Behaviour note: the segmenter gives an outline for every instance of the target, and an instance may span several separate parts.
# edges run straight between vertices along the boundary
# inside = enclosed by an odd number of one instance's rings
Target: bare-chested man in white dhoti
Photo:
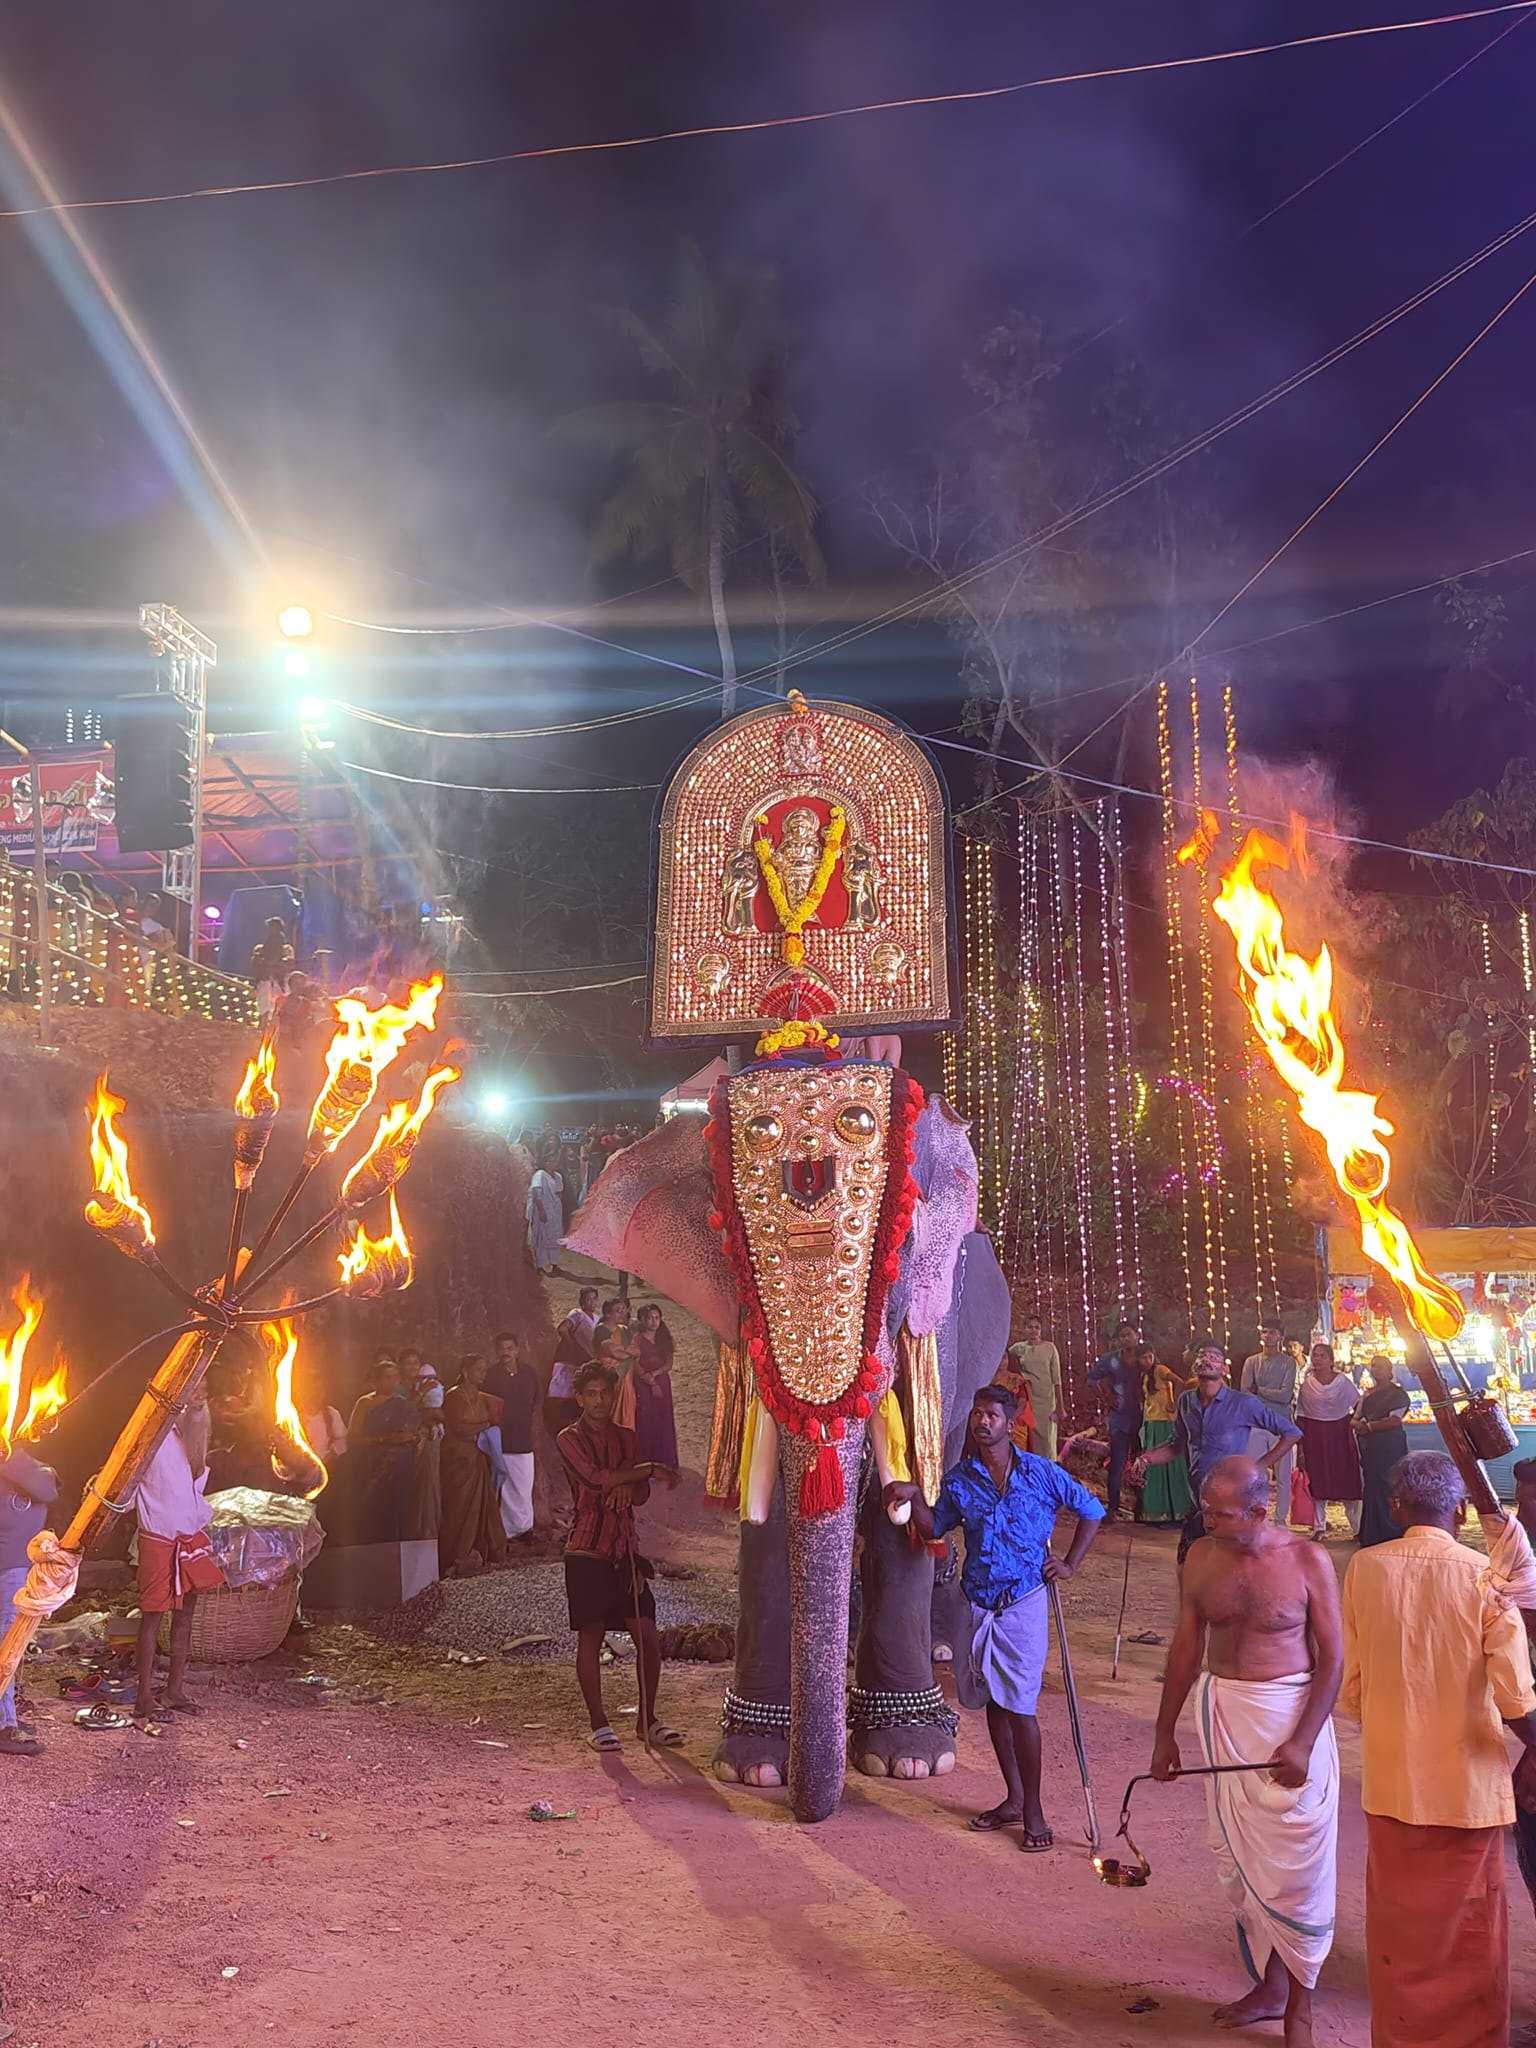
[[[1243,1958],[1256,1982],[1248,1995],[1216,2009],[1215,2024],[1229,2029],[1283,2017],[1286,2048],[1312,2048],[1312,1992],[1333,1936],[1339,1766],[1330,1713],[1341,1681],[1343,1656],[1340,1596],[1327,1554],[1268,1522],[1269,1475],[1246,1457],[1228,1457],[1215,1464],[1200,1490],[1207,1535],[1190,1549],[1183,1575],[1179,1621],[1167,1665],[1152,1764],[1153,1775],[1166,1781],[1181,1770],[1176,1724],[1193,1687],[1203,1761],[1208,1765],[1267,1762],[1269,1770],[1207,1778],[1211,1833],[1222,1883],[1236,1913]]]

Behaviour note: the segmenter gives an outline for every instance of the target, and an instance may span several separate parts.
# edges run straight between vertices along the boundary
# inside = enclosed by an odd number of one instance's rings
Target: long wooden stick
[[[1483,1463],[1473,1453],[1443,1377],[1424,1336],[1411,1326],[1404,1330],[1405,1362],[1423,1387],[1445,1448],[1457,1467],[1476,1513],[1503,1516],[1505,1511]]]

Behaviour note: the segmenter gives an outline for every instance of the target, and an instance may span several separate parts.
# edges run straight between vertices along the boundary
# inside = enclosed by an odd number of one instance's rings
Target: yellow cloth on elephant
[[[890,1480],[909,1484],[912,1476],[905,1416],[894,1388],[888,1388],[878,1403],[877,1414],[885,1434],[885,1447]]]
[[[906,1379],[908,1403],[911,1417],[911,1456],[915,1479],[930,1506],[936,1503],[944,1474],[942,1389],[936,1335],[915,1336],[904,1322],[899,1335],[899,1360]]]
[[[726,1502],[739,1490],[746,1417],[750,1393],[750,1375],[742,1345],[720,1341],[716,1393],[704,1487],[705,1499]]]

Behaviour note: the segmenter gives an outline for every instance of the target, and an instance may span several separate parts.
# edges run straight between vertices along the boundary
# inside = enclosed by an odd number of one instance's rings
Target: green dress
[[[1185,1460],[1177,1459],[1167,1464],[1151,1467],[1147,1472],[1137,1512],[1138,1521],[1153,1524],[1183,1524],[1195,1505]],[[1159,1415],[1159,1408],[1172,1410],[1176,1396],[1159,1385],[1148,1397],[1141,1432],[1142,1451],[1150,1452],[1173,1438],[1175,1425],[1171,1414]]]

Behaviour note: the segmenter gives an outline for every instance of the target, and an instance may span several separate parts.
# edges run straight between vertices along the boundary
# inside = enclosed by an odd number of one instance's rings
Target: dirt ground
[[[37,2048],[308,2048],[351,2037],[385,2048],[503,2048],[508,2041],[614,2048],[658,2027],[680,2043],[726,2040],[736,2048],[886,2048],[892,2040],[940,2038],[974,2044],[1179,2044],[1210,2040],[1209,2006],[1241,1987],[1233,1935],[1205,1843],[1201,1787],[1139,1788],[1135,1832],[1154,1865],[1150,1887],[1127,1894],[1098,1885],[1081,1844],[1083,1808],[1058,1680],[1041,1702],[1056,1853],[1026,1860],[1013,1838],[967,1834],[964,1817],[996,1798],[995,1770],[979,1715],[963,1715],[958,1770],[926,1786],[851,1778],[841,1813],[820,1828],[797,1828],[778,1794],[719,1786],[708,1772],[723,1677],[718,1667],[668,1666],[663,1709],[689,1736],[682,1752],[650,1757],[633,1741],[633,1665],[616,1664],[608,1680],[624,1753],[601,1760],[586,1749],[574,1678],[565,1660],[467,1667],[328,1622],[262,1665],[194,1674],[208,1711],[155,1737],[80,1732],[34,1678],[47,1755],[0,1765],[0,2040]],[[1127,1537],[1109,1530],[1065,1596],[1102,1826],[1112,1837],[1126,1781],[1148,1761],[1162,1650],[1132,1644],[1113,1683],[1108,1673]],[[710,1342],[676,1314],[680,1419],[689,1479],[646,1523],[657,1553],[703,1566],[730,1558],[732,1526],[700,1501]],[[1345,1770],[1337,1941],[1320,1994],[1318,2040],[1366,2048],[1362,1931],[1364,1845],[1355,1736],[1340,1724]],[[1173,1537],[1140,1529],[1131,1538],[1128,1631],[1168,1634],[1173,1617]],[[1529,1910],[1510,1856],[1517,2018],[1536,2013]],[[575,1817],[538,1823],[528,1811],[540,1799]],[[297,1682],[314,1670],[336,1679],[326,1691]]]

